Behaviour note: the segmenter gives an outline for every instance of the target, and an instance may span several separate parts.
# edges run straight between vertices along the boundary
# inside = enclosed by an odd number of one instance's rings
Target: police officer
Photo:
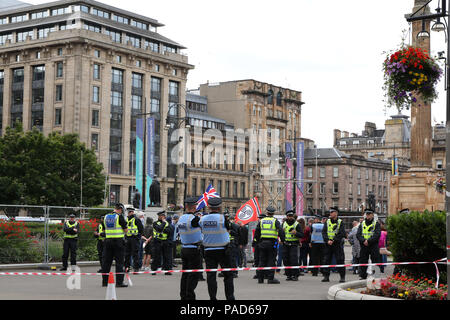
[[[70,214],[69,219],[65,221],[63,230],[64,234],[63,252],[62,261],[62,267],[59,271],[67,271],[68,265],[68,258],[70,253],[71,265],[76,266],[77,242],[79,230],[79,222],[75,220],[75,214]]]
[[[162,266],[162,270],[172,270],[171,261],[171,251],[172,249],[168,241],[169,234],[171,233],[171,229],[168,221],[166,221],[166,215],[165,211],[157,212],[158,220],[153,223],[153,247],[151,269],[153,271],[155,271]],[[167,272],[166,275],[172,275],[171,273]],[[160,260],[163,258],[163,261]]]
[[[125,236],[125,270],[128,271],[131,266],[131,257],[133,260],[133,264],[134,272],[138,272],[140,263],[139,258],[139,254],[140,240],[143,233],[143,226],[141,221],[134,213],[136,208],[130,207],[127,210],[128,217],[127,218],[127,228],[128,230]]]
[[[177,227],[181,243],[181,249],[182,269],[187,270],[202,269],[202,258],[200,252],[200,247],[203,238],[199,223],[200,217],[195,215],[197,199],[197,197],[187,197],[185,201],[186,212],[181,217],[178,222]],[[196,300],[195,290],[197,286],[200,274],[195,272],[190,273],[182,273],[180,287],[180,294],[181,300]]]
[[[94,233],[94,236],[97,240],[97,251],[100,264],[101,268],[97,271],[100,273],[102,272],[103,258],[104,245],[105,235],[104,228],[101,222],[97,225],[96,231],[95,229]],[[103,221],[104,217],[105,216],[101,216],[100,221]]]
[[[283,244],[282,250],[283,264],[286,266],[298,266],[299,259],[298,254],[299,241],[303,236],[303,231],[300,224],[295,220],[294,210],[290,210],[285,213],[287,218],[282,226],[285,236],[285,240]],[[299,269],[286,269],[287,281],[297,281],[300,273]]]
[[[259,254],[260,250],[259,248],[259,244],[260,240],[255,237],[255,230],[253,230],[253,236],[252,245],[254,252],[254,258],[253,267],[258,267],[259,265]],[[261,220],[262,219],[266,217],[265,213],[261,213],[258,219],[257,223],[259,224]],[[258,277],[259,271],[257,270],[255,275],[254,275],[253,279],[258,279]]]
[[[319,216],[315,216],[314,221],[311,228],[312,229],[311,236],[311,241],[310,245],[311,249],[311,264],[316,266],[323,264],[323,260],[325,248],[325,245],[322,233],[325,224],[321,222],[321,218]],[[318,276],[319,268],[312,268],[312,276]]]
[[[258,267],[276,267],[276,262],[277,252],[276,243],[279,236],[282,243],[285,241],[284,232],[279,221],[272,216],[275,214],[275,208],[269,206],[266,210],[267,217],[262,218],[255,229],[255,238],[257,239],[259,248],[259,260]],[[269,284],[280,284],[279,280],[274,278],[275,270],[258,270],[258,283],[264,283],[264,279],[266,274]]]
[[[124,263],[124,251],[125,253],[124,237],[127,232],[127,223],[123,215],[125,209],[122,203],[117,203],[112,213],[106,215],[102,223],[105,233],[104,251],[102,273],[103,271],[102,282],[102,286],[106,287],[108,283],[108,274],[110,271],[112,264],[114,258],[116,267],[116,287],[127,287],[128,285],[123,283],[124,277],[124,271],[123,267]]]
[[[200,226],[202,230],[203,238],[203,242],[205,253],[206,269],[216,269],[219,265],[223,268],[231,268],[231,252],[229,247],[230,239],[228,231],[231,227],[229,222],[221,212],[221,206],[222,200],[219,198],[212,198],[208,200],[208,206],[210,210],[210,214],[204,216],[200,221]],[[224,276],[224,283],[225,295],[227,300],[235,300],[234,291],[233,274],[229,271],[223,272]],[[217,285],[216,272],[207,272],[207,278],[208,292],[211,300],[217,300],[216,296],[217,292]]]
[[[372,263],[377,263],[380,257],[379,252],[378,242],[381,235],[381,228],[379,222],[374,220],[374,213],[371,209],[366,209],[364,213],[365,213],[366,217],[364,221],[359,225],[358,230],[356,236],[360,243],[360,264],[367,264],[370,256]],[[359,271],[360,277],[362,280],[367,278],[367,266],[360,266]]]
[[[332,260],[332,255],[334,255],[336,259],[336,265],[344,264],[345,256],[343,248],[342,243],[345,237],[345,231],[344,224],[342,220],[338,218],[339,209],[335,207],[331,207],[329,214],[329,218],[325,224],[322,233],[323,239],[325,243],[324,262],[322,262],[326,265],[330,265]],[[330,268],[324,268],[322,272],[324,276],[321,282],[329,282]],[[339,267],[338,270],[340,274],[340,281],[341,283],[345,282],[345,267]]]
[[[225,218],[229,221],[230,229],[228,230],[230,237],[230,242],[229,246],[231,253],[231,268],[236,268],[238,267],[239,255],[239,225],[236,224],[234,218],[229,213],[225,213],[227,214],[224,214]],[[236,278],[238,277],[238,271],[233,271],[233,277]],[[218,276],[223,277],[224,275],[222,271]]]

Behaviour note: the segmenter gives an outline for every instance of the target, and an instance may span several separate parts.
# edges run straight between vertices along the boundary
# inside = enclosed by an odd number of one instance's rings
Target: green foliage
[[[80,142],[76,134],[66,134],[52,133],[47,137],[37,130],[24,132],[20,124],[13,128],[7,128],[4,136],[0,138],[0,203],[38,205],[75,206],[80,205],[81,154],[83,154],[83,205],[88,206],[100,205],[103,201],[105,177],[102,173],[103,165],[97,161],[95,153]]]
[[[388,240],[388,245],[393,254],[394,262],[432,262],[446,257],[446,213],[438,211],[434,212],[426,211],[422,213],[418,212],[405,213],[389,216],[387,220]],[[423,265],[412,265],[398,266],[400,270],[417,277],[424,276],[431,278],[436,276],[436,272],[434,264],[427,264]],[[446,270],[445,265],[438,265],[442,277]]]

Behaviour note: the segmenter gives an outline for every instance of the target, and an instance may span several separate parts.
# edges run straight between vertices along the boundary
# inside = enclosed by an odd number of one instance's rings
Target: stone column
[[[432,145],[431,109],[431,105],[424,103],[420,96],[415,98],[417,98],[417,102],[411,105],[411,165],[412,169],[417,167],[430,168],[432,167],[431,151]],[[412,44],[414,47],[418,47],[430,53],[430,38],[423,40],[417,39],[417,34],[422,31],[423,26],[421,21],[414,21],[412,24]],[[427,2],[424,0],[415,0],[415,5],[412,12],[416,11]],[[426,31],[430,32],[430,21],[426,21],[425,26]],[[428,5],[425,9],[425,13],[429,13]],[[421,10],[418,14],[423,14]]]

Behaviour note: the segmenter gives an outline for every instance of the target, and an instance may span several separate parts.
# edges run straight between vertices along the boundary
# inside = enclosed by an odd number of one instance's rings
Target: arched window
[[[280,90],[277,95],[277,100],[276,102],[277,106],[281,106],[282,104],[282,94]]]
[[[273,104],[273,98],[274,94],[272,89],[271,88],[268,92],[268,104]]]

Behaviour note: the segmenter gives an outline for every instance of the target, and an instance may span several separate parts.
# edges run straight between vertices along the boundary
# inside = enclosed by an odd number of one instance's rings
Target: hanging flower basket
[[[386,93],[387,102],[388,106],[394,106],[401,110],[405,108],[409,109],[411,103],[415,103],[419,95],[425,104],[430,104],[435,101],[438,95],[436,90],[436,86],[442,76],[443,71],[438,64],[436,59],[431,58],[428,54],[426,50],[409,46],[401,49],[392,54],[388,55],[383,64],[384,76],[384,84],[383,88]]]
[[[444,178],[439,178],[435,181],[435,185],[436,189],[439,193],[443,193],[446,188],[446,182]]]

